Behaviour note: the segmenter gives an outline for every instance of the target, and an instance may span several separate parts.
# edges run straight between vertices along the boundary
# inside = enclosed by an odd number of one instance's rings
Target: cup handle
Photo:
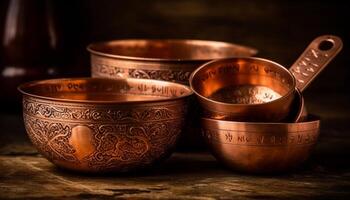
[[[343,45],[342,41],[339,37],[331,35],[323,35],[313,40],[301,55],[290,68],[289,70],[294,76],[296,80],[296,87],[302,92],[312,81],[327,65],[340,51]]]

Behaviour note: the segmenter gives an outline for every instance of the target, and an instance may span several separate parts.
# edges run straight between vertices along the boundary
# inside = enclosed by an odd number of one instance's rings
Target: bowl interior
[[[201,96],[218,102],[238,104],[258,104],[273,101],[294,91],[295,82],[290,72],[280,65],[271,61],[259,58],[245,58],[234,58],[218,60],[205,64],[196,70],[192,75],[190,82],[192,89]]]
[[[137,59],[138,58],[160,59],[171,60],[209,60],[227,57],[238,56],[250,56],[256,54],[256,50],[252,48],[229,43],[212,41],[171,39],[165,40],[141,40],[119,40],[92,44],[88,48],[88,50],[96,53],[105,54],[112,56],[117,56]]]
[[[180,84],[169,82],[153,80],[135,79],[119,79],[115,80],[95,78],[73,78],[71,79],[55,79],[31,82],[21,85],[18,89],[23,93],[32,96],[49,99],[69,101],[88,102],[92,102],[96,103],[103,102],[132,102],[155,101],[160,101],[185,97],[191,95],[192,91],[186,86]]]

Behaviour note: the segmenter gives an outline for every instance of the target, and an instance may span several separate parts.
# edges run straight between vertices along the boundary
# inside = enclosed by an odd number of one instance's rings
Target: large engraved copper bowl
[[[30,139],[37,148],[48,160],[61,167],[73,170],[88,172],[123,172],[150,165],[155,162],[167,157],[171,152],[181,131],[186,115],[188,97],[193,93],[188,87],[180,84],[162,81],[135,79],[122,79],[118,80],[86,78],[77,78],[75,79],[56,79],[32,82],[21,85],[19,89],[23,94],[23,113],[25,126]]]
[[[117,78],[125,78],[129,77],[136,78],[163,80],[175,82],[188,85],[188,80],[191,74],[196,68],[205,63],[214,59],[224,58],[238,56],[251,56],[256,54],[257,50],[253,48],[225,42],[198,40],[174,39],[124,39],[90,44],[87,48],[91,55],[91,73],[92,77],[101,77],[114,79]],[[199,110],[197,103],[193,100],[190,107],[191,119],[186,126],[183,137],[180,141],[180,148],[185,149],[196,149],[203,148],[200,136],[199,117],[197,114]]]
[[[228,167],[235,170],[251,173],[279,173],[293,168],[299,165],[308,158],[313,149],[318,139],[320,122],[316,117],[312,117],[304,122],[292,123],[269,123],[247,122],[237,122],[202,118],[203,131],[203,135],[216,158]]]

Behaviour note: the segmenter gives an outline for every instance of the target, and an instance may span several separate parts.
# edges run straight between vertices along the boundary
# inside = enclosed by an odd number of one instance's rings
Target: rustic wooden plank
[[[212,156],[206,153],[176,153],[172,158],[162,165],[155,168],[150,171],[135,174],[91,175],[86,175],[69,172],[58,169],[41,156],[0,156],[0,199],[40,199],[55,198],[82,199],[99,198],[108,199],[121,198],[144,199],[154,198],[167,199],[260,199],[276,198],[291,199],[297,198],[302,199],[325,199],[329,196],[333,199],[344,198],[350,195],[350,173],[349,169],[341,171],[330,171],[324,167],[313,164],[304,165],[301,169],[289,174],[276,176],[257,176],[243,175],[226,169],[219,165]]]

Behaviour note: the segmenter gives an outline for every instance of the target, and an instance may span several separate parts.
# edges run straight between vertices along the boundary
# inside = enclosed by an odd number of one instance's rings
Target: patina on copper
[[[342,48],[342,40],[336,36],[326,35],[315,38],[289,70],[289,71],[281,65],[272,61],[266,59],[250,57],[240,57],[216,60],[203,65],[193,72],[190,78],[190,84],[205,112],[209,118],[242,121],[255,121],[276,122],[284,120],[290,111],[292,102],[297,88],[302,92],[308,85],[321,71],[337,54]],[[331,45],[324,45],[326,43]]]
[[[61,167],[73,170],[88,172],[123,172],[150,165],[155,162],[166,158],[172,151],[183,126],[186,117],[188,97],[193,93],[188,87],[180,84],[162,81],[137,79],[122,79],[118,80],[91,78],[75,78],[71,79],[56,79],[32,82],[21,85],[19,89],[23,96],[23,113],[25,126],[30,139],[36,147],[48,160]]]

